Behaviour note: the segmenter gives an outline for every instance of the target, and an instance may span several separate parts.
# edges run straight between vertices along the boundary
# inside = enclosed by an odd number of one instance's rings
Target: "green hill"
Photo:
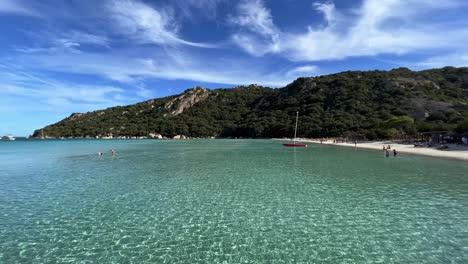
[[[300,78],[283,88],[273,89],[254,85],[223,89],[208,90],[200,87],[190,89],[179,95],[145,101],[134,105],[113,107],[108,109],[85,113],[75,113],[60,122],[45,127],[43,131],[49,137],[90,137],[111,135],[116,136],[146,136],[151,133],[159,133],[165,136],[184,135],[192,137],[287,137],[292,135],[295,112],[300,111],[300,125],[298,131],[299,137],[321,137],[358,135],[369,139],[388,138],[404,135],[413,135],[419,132],[436,131],[451,131],[466,132],[468,117],[468,68],[445,67],[441,69],[426,70],[417,72],[404,68],[395,69],[390,71],[352,71],[310,78]],[[41,130],[36,130],[32,136],[41,137]]]

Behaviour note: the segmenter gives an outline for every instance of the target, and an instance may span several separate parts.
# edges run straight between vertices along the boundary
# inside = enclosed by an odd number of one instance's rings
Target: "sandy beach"
[[[333,140],[329,140],[327,141],[323,141],[322,145],[323,144],[338,146],[351,147],[361,148],[366,149],[373,149],[382,151],[383,145],[388,146],[386,145],[391,145],[391,150],[396,149],[398,153],[412,154],[430,156],[435,157],[439,157],[456,159],[461,160],[468,161],[468,146],[463,146],[449,145],[449,148],[440,150],[440,149],[425,147],[415,147],[411,144],[400,144],[389,141],[367,142],[359,142],[355,145],[354,143],[333,143]],[[320,144],[320,140],[306,139],[299,139],[298,137],[297,142],[305,142],[309,143]],[[287,139],[280,139],[283,140]]]

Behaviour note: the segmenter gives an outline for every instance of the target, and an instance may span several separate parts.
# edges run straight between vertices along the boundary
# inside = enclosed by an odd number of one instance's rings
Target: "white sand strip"
[[[390,154],[393,155],[393,149],[396,149],[398,153],[404,153],[437,157],[450,158],[468,161],[468,146],[463,146],[449,145],[450,148],[441,150],[435,148],[421,147],[414,147],[414,145],[404,144],[399,144],[391,142],[376,142],[356,143],[356,147],[354,143],[333,143],[333,140],[329,140],[327,141],[323,141],[323,144],[340,146],[353,147],[368,149],[373,149],[383,151],[383,145],[388,146],[386,145],[391,145],[391,150]],[[297,139],[297,141],[311,143],[320,144],[320,140],[304,139]],[[288,141],[284,139],[276,139],[286,141]]]

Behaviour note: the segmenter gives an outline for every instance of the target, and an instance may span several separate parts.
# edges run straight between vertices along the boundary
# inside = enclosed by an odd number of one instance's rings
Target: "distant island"
[[[178,95],[155,99],[127,106],[121,106],[85,113],[74,113],[59,122],[35,131],[32,136],[39,139],[43,134],[46,138],[84,138],[197,137],[220,137],[273,138],[290,137],[294,129],[294,122],[296,110],[300,112],[300,126],[298,130],[298,137],[316,138],[327,137],[351,137],[371,140],[410,137],[436,131],[451,132],[465,135],[468,130],[468,68],[445,67],[445,68],[420,71],[412,71],[406,68],[400,68],[387,71],[349,71],[336,74],[306,78],[300,78],[283,88],[271,88],[254,85],[223,89],[210,90],[200,87],[189,89]]]

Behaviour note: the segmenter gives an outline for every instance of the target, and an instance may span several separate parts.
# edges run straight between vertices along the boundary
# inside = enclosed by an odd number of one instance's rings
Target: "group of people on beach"
[[[383,151],[386,157],[388,158],[390,156],[391,146],[389,145],[387,146],[383,145]],[[393,149],[393,156],[395,157],[397,156],[397,152],[396,149]]]
[[[115,151],[116,150],[112,149],[110,151],[111,156],[115,156]],[[99,157],[101,157],[105,154],[101,151],[99,151],[98,154]]]

